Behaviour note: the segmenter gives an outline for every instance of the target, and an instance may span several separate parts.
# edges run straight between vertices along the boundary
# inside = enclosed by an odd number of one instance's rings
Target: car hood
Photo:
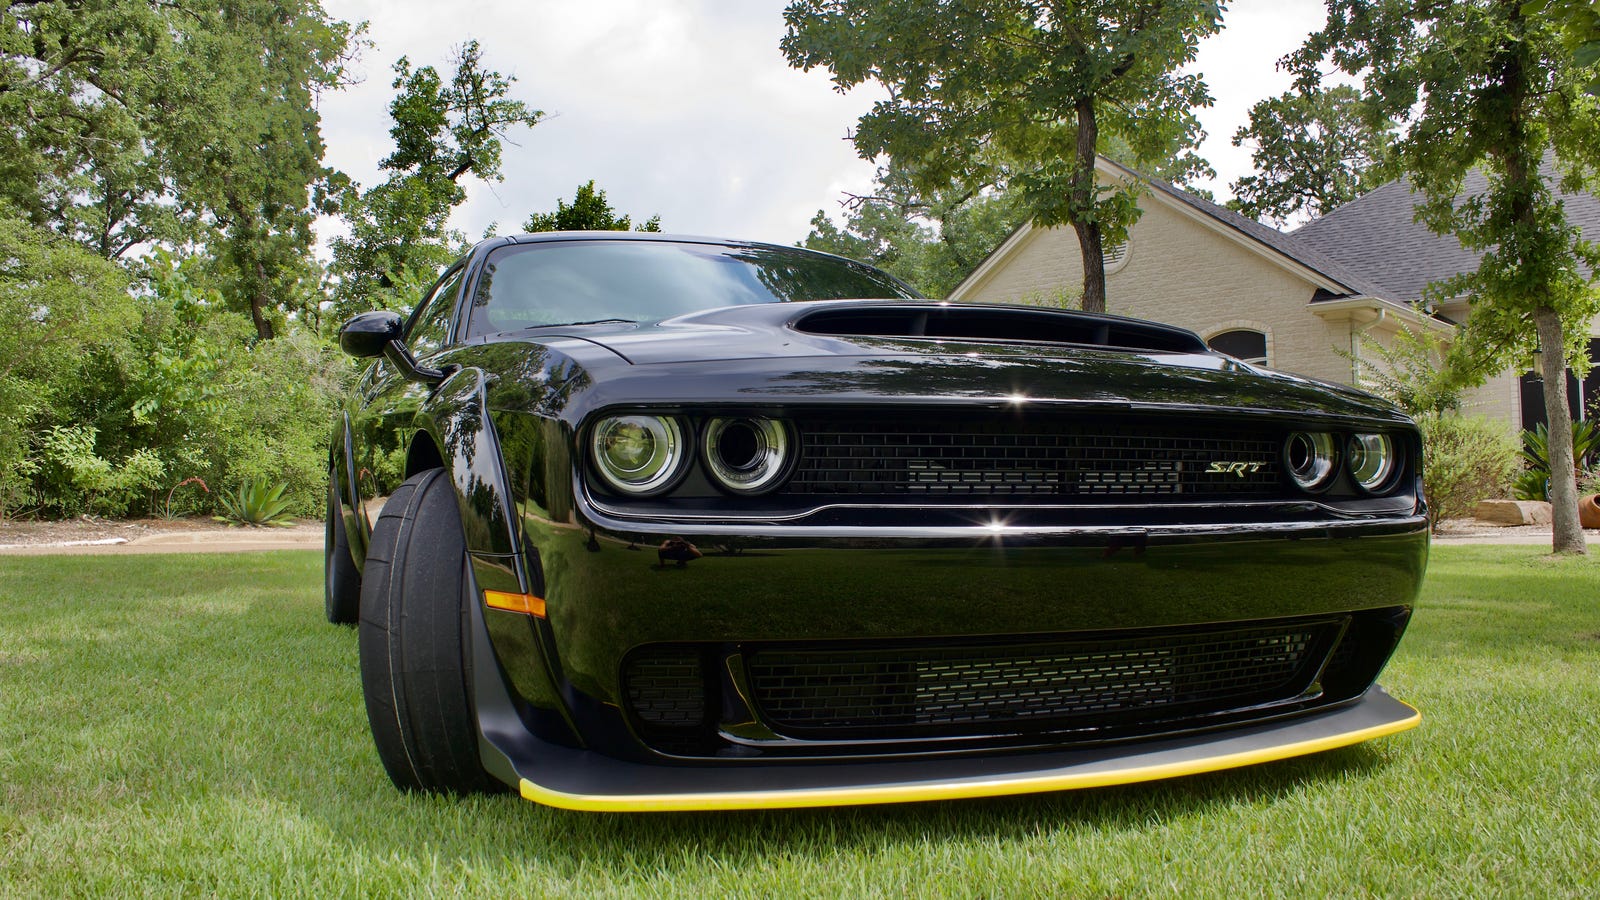
[[[651,323],[593,325],[538,336],[544,346],[558,347],[596,377],[587,383],[587,405],[646,402],[689,403],[716,398],[754,403],[857,402],[947,403],[952,402],[1097,404],[1108,408],[1177,407],[1262,411],[1406,421],[1389,403],[1348,387],[1252,366],[1208,349],[1192,332],[1137,320],[1029,308],[912,302],[826,301],[727,307]],[[924,312],[951,320],[917,324],[914,317]]]

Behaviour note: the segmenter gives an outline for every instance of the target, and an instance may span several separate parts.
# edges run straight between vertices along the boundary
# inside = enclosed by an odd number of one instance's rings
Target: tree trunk
[[[270,304],[268,293],[268,280],[264,264],[258,259],[255,264],[255,281],[251,288],[250,305],[251,318],[257,329],[259,340],[271,340],[274,336],[274,330],[271,322],[267,315],[267,308]]]
[[[1091,97],[1079,99],[1076,107],[1077,129],[1075,172],[1072,202],[1072,223],[1079,242],[1083,274],[1082,309],[1089,312],[1102,313],[1106,311],[1105,280],[1102,235],[1099,222],[1093,218],[1092,213],[1098,190],[1096,170],[1098,133],[1093,101]]]
[[[1550,468],[1550,499],[1552,506],[1552,552],[1586,554],[1586,540],[1578,518],[1577,494],[1573,445],[1573,426],[1567,401],[1564,330],[1558,312],[1549,306],[1541,306],[1533,313],[1541,352],[1541,374],[1544,384],[1544,398],[1548,432],[1548,460]]]

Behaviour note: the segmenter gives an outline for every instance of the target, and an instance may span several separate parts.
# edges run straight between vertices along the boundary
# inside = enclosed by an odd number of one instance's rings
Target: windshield
[[[746,304],[829,299],[911,299],[917,295],[893,277],[864,265],[795,248],[626,240],[572,240],[509,245],[492,250],[473,293],[469,337],[531,327],[623,321],[652,321],[712,308]]]

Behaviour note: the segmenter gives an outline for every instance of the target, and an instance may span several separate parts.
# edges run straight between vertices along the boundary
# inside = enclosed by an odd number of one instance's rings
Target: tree
[[[545,114],[510,96],[516,78],[485,68],[479,43],[470,40],[451,57],[454,73],[447,83],[432,66],[415,67],[403,56],[395,65],[394,88],[398,93],[390,105],[395,150],[379,164],[389,174],[387,180],[364,192],[352,184],[340,191],[340,204],[352,234],[332,242],[332,273],[339,279],[335,292],[335,313],[342,318],[376,307],[409,306],[419,299],[418,295],[400,296],[396,289],[426,282],[457,253],[465,238],[447,228],[449,215],[466,197],[463,181],[469,176],[485,181],[500,181],[502,144],[514,128],[535,126]]]
[[[792,67],[827,67],[840,92],[871,80],[885,86],[889,95],[862,118],[852,140],[863,158],[885,157],[904,163],[920,190],[1005,188],[1013,192],[1030,222],[1041,227],[1070,224],[1077,234],[1084,273],[1083,308],[1104,310],[1103,247],[1121,242],[1138,214],[1136,185],[1100,186],[1095,173],[1096,156],[1113,136],[1125,140],[1140,168],[1152,168],[1178,158],[1184,171],[1197,174],[1205,164],[1190,152],[1202,134],[1192,110],[1211,101],[1199,76],[1179,71],[1194,58],[1199,39],[1221,28],[1222,3],[1209,0],[987,0],[952,4],[941,0],[795,0],[785,9],[786,32],[781,46]]]
[[[1600,104],[1584,91],[1595,73],[1575,61],[1556,19],[1531,14],[1522,0],[1471,0],[1446,4],[1419,0],[1330,0],[1327,24],[1289,59],[1303,90],[1318,85],[1325,61],[1352,76],[1367,72],[1362,98],[1370,117],[1391,116],[1405,126],[1394,157],[1422,196],[1417,215],[1436,233],[1455,235],[1465,248],[1482,253],[1478,269],[1430,287],[1430,297],[1466,296],[1473,308],[1452,350],[1452,365],[1478,382],[1541,348],[1544,384],[1562,386],[1568,365],[1585,370],[1588,323],[1600,309],[1594,274],[1600,267],[1600,251],[1569,222],[1555,189],[1593,189],[1600,170]],[[1584,537],[1578,522],[1571,445],[1572,424],[1562,389],[1545,390],[1552,459],[1553,549],[1557,552],[1585,553]],[[1477,169],[1487,178],[1480,193],[1463,195],[1466,177]],[[1543,164],[1553,149],[1554,170]]]
[[[0,13],[0,198],[35,227],[50,229],[106,259],[118,259],[140,243],[180,240],[194,223],[174,201],[167,144],[180,85],[200,77],[181,65],[183,28],[193,28],[182,5],[132,0],[10,3]]]
[[[523,225],[523,230],[529,232],[572,231],[618,231],[661,232],[660,215],[653,215],[635,229],[629,215],[618,216],[607,200],[605,191],[596,189],[594,180],[578,187],[573,201],[570,205],[558,198],[555,212],[533,213]]]
[[[811,221],[812,229],[801,246],[870,263],[902,278],[928,297],[944,297],[1008,235],[1020,218],[1015,198],[1003,192],[970,193],[950,190],[933,194],[917,193],[898,165],[892,163],[878,171],[874,193],[866,196],[848,195],[844,203],[848,214],[842,231],[821,209]]]
[[[316,92],[337,85],[356,28],[328,17],[317,0],[232,0],[208,4],[190,0],[47,0],[8,5],[0,21],[0,145],[0,193],[35,225],[56,231],[107,259],[124,258],[139,245],[208,244],[231,303],[250,312],[261,337],[273,335],[272,319],[298,295],[310,267],[312,187],[324,174]]]
[[[1395,136],[1391,119],[1374,124],[1367,118],[1358,90],[1346,84],[1332,87],[1290,92],[1258,102],[1251,110],[1249,125],[1238,129],[1232,140],[1234,146],[1253,145],[1252,163],[1259,174],[1246,176],[1230,185],[1236,199],[1228,206],[1252,218],[1269,220],[1280,226],[1301,213],[1315,217],[1350,201],[1388,180],[1383,165]]]

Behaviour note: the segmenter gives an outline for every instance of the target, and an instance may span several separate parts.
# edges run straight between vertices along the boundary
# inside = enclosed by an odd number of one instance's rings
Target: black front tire
[[[330,471],[329,488],[325,521],[325,614],[329,623],[351,625],[357,622],[361,585],[361,576],[353,561],[338,499],[335,474]]]
[[[505,789],[486,773],[479,758],[477,722],[470,691],[471,672],[468,660],[468,563],[456,495],[443,470],[433,469],[410,478],[389,497],[375,525],[365,567],[360,607],[359,636],[360,663],[367,713],[379,756],[393,783],[402,790],[463,795]]]

